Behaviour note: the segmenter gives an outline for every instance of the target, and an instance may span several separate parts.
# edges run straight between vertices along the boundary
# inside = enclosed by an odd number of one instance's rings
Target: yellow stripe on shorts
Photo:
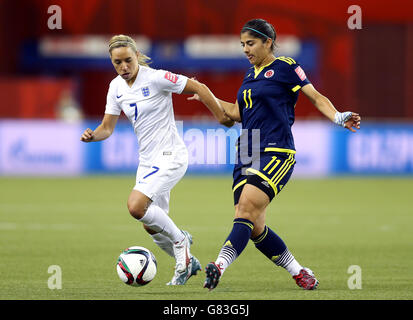
[[[278,177],[276,178],[274,178],[274,184],[277,185],[291,168],[295,161],[294,157],[291,154],[290,157],[286,162],[287,165],[283,171],[284,172],[280,172]]]
[[[274,175],[271,179],[272,182],[274,182],[284,171],[289,162],[292,157],[293,159],[293,154],[289,154],[289,156],[287,160],[286,159],[282,165]]]
[[[255,169],[251,168],[248,168],[246,171],[257,175],[263,179],[263,180],[267,181],[274,191],[275,194],[277,194],[277,190],[275,185],[274,184],[269,178],[259,171]]]
[[[295,154],[296,152],[295,150],[282,148],[281,148],[268,147],[264,149],[264,152],[275,152],[290,153]]]
[[[233,192],[236,192],[234,191],[240,187],[240,186],[244,185],[247,181],[247,179],[243,180],[239,183],[233,188]]]

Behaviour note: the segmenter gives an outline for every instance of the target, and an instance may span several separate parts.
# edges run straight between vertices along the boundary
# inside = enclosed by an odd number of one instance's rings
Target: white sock
[[[300,271],[303,267],[299,264],[295,258],[288,249],[284,249],[286,250],[281,254],[278,257],[275,261],[273,261],[275,264],[284,268],[293,276],[298,275]]]
[[[303,267],[299,264],[295,258],[288,264],[288,265],[284,267],[292,276],[298,275],[299,274],[301,269],[303,269]]]
[[[154,231],[162,234],[169,238],[173,243],[182,241],[185,237],[185,236],[172,220],[166,213],[166,212],[159,207],[153,204],[151,204],[147,210],[144,216],[139,220],[150,228]]]
[[[219,256],[215,262],[215,263],[218,267],[220,269],[221,275],[222,276],[226,269],[229,267],[230,263],[225,259]]]
[[[169,255],[169,256],[174,257],[173,246],[173,242],[166,236],[160,233],[156,233],[156,234],[151,235],[156,245]]]

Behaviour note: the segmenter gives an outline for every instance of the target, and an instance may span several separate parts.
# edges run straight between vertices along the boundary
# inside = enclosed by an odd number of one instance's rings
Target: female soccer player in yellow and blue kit
[[[224,271],[242,253],[250,238],[260,251],[278,266],[284,267],[288,271],[299,286],[307,290],[316,289],[319,283],[310,269],[302,267],[291,253],[281,238],[265,224],[265,211],[267,206],[286,184],[292,173],[295,162],[295,149],[293,136],[291,130],[295,117],[293,111],[301,90],[323,114],[334,122],[354,132],[360,128],[360,116],[352,112],[339,113],[328,99],[315,90],[301,67],[294,59],[287,57],[275,57],[274,52],[276,34],[272,25],[261,18],[247,21],[241,31],[241,44],[248,59],[253,66],[247,71],[234,104],[219,100],[225,112],[231,119],[242,123],[242,132],[237,145],[238,161],[234,168],[233,183],[235,217],[232,231],[224,242],[217,259],[207,265],[204,287],[211,289],[216,287]]]

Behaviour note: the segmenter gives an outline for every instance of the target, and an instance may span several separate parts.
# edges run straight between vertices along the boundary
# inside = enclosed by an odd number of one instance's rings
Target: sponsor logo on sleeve
[[[302,81],[304,81],[306,78],[306,76],[304,71],[299,65],[296,69],[295,67],[295,71],[298,76],[301,80]]]
[[[178,76],[177,75],[172,73],[168,71],[168,72],[165,73],[165,79],[166,79],[170,81],[175,84],[176,84],[177,80],[178,80]]]

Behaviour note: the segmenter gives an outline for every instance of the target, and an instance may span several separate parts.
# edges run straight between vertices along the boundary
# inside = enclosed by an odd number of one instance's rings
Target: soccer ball
[[[124,250],[120,255],[117,261],[117,265],[116,267],[119,278],[126,284],[133,286],[142,286],[147,284],[153,280],[156,274],[157,270],[157,263],[155,257],[151,251],[143,247],[137,246],[133,246]]]

